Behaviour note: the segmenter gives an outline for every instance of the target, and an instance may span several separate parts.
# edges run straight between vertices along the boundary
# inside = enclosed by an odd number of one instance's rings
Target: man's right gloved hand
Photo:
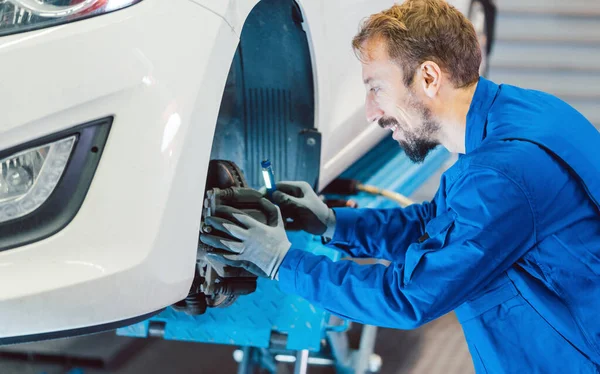
[[[302,181],[298,182],[292,181],[284,181],[276,184],[277,190],[273,193],[272,198],[273,202],[279,206],[284,218],[294,220],[286,225],[286,229],[293,230],[303,230],[314,235],[322,235],[328,237],[332,237],[335,229],[335,214],[317,195],[308,183]]]

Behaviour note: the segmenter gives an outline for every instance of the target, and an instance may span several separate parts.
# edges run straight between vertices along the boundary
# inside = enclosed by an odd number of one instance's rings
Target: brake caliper
[[[205,254],[219,250],[199,242],[198,246],[195,278],[187,298],[173,305],[174,309],[193,315],[203,314],[208,307],[226,307],[232,304],[238,296],[250,294],[255,291],[257,277],[251,273],[241,268],[231,267],[210,259]],[[231,196],[231,187],[249,187],[242,172],[235,163],[223,160],[211,160],[210,163],[205,191],[206,195],[203,206],[201,231],[210,232],[211,228],[203,224],[205,218],[211,215],[217,205],[224,202]],[[234,207],[264,223],[267,223],[267,215],[256,206],[248,205]]]

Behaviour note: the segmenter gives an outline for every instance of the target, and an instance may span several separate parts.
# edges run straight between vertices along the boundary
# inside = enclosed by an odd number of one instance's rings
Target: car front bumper
[[[0,339],[5,343],[18,336],[60,336],[65,331],[115,323],[155,312],[186,297],[193,278],[204,186],[215,125],[225,81],[239,38],[221,17],[188,0],[145,0],[135,6],[109,14],[50,28],[0,38],[0,150],[7,149],[102,118],[112,118],[112,125],[98,165],[82,204],[68,225],[50,237],[19,247],[0,252]]]

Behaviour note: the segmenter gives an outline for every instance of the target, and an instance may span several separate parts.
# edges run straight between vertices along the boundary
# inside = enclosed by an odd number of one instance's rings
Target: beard
[[[400,146],[404,151],[407,156],[412,162],[416,163],[420,163],[424,162],[428,154],[439,145],[438,143],[430,140],[416,137],[413,137],[412,134],[407,134],[406,139],[407,140],[399,141]]]
[[[409,105],[420,113],[421,121],[421,126],[415,131],[409,131],[402,127],[396,119],[392,117],[382,117],[378,122],[379,126],[384,127],[398,125],[398,131],[402,131],[405,139],[403,140],[397,140],[400,146],[411,161],[415,163],[422,163],[428,154],[439,145],[434,136],[440,130],[440,125],[432,118],[431,111],[422,103],[418,101],[412,95]]]

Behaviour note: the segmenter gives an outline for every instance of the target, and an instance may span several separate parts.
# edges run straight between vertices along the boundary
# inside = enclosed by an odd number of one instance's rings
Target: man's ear
[[[419,72],[421,76],[420,79],[423,91],[428,98],[432,98],[436,96],[439,90],[441,85],[442,71],[438,64],[432,61],[426,61],[421,64]]]

